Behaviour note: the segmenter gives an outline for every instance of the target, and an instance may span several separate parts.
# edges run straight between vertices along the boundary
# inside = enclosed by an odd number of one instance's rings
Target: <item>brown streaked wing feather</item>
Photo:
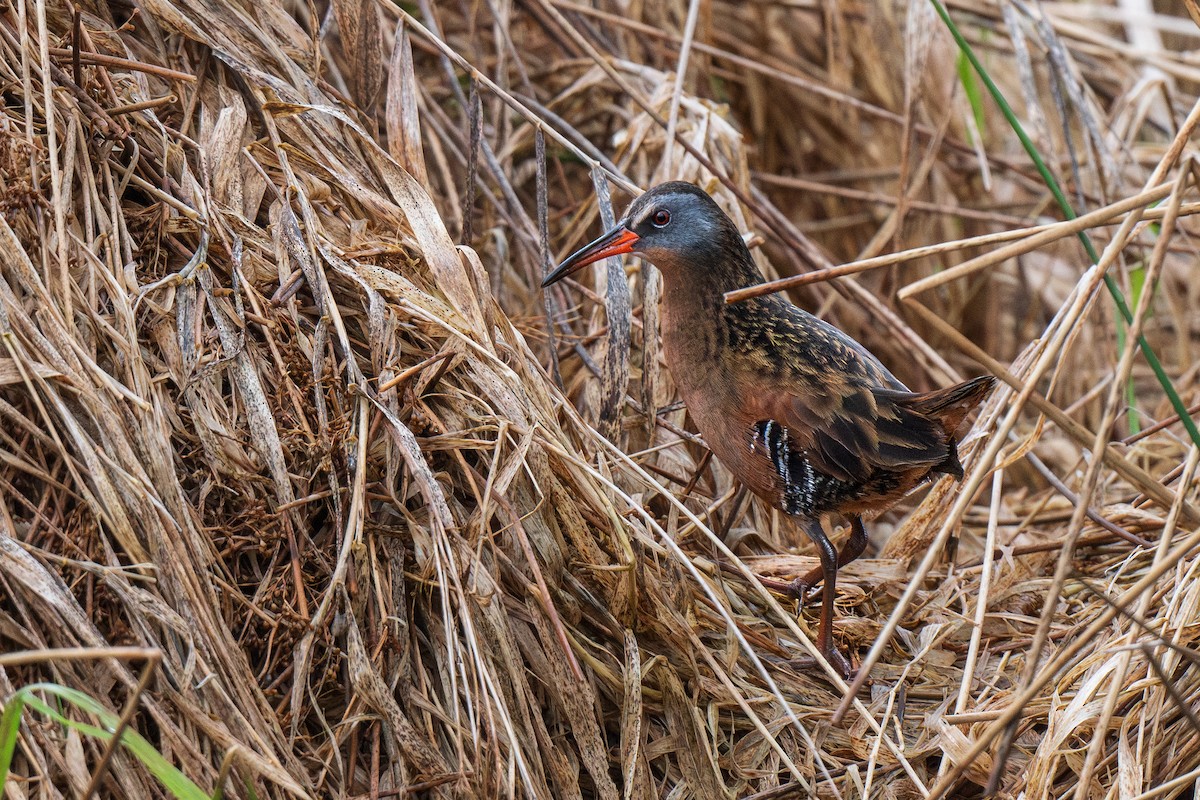
[[[802,451],[816,469],[837,480],[849,483],[863,483],[881,470],[896,470],[919,466],[934,466],[946,460],[951,450],[948,434],[940,423],[901,403],[908,393],[859,386],[830,402],[828,395],[818,401],[788,392],[765,393],[758,400],[760,419],[773,419],[788,428],[793,450]]]
[[[992,376],[981,376],[946,388],[918,394],[910,394],[902,392],[877,391],[876,395],[893,395],[897,403],[925,416],[938,419],[947,432],[952,434],[956,430],[968,413],[981,403],[996,385],[996,379]]]

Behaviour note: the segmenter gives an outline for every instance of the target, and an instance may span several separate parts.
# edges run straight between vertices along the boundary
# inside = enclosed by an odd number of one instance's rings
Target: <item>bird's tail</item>
[[[944,461],[933,468],[933,472],[945,473],[959,479],[963,478],[963,468],[958,458],[956,432],[968,413],[981,403],[995,385],[996,379],[991,376],[982,376],[947,388],[919,394],[911,394],[898,401],[907,407],[923,416],[937,420],[944,428],[948,441],[948,454]]]
[[[995,385],[996,379],[992,376],[982,376],[947,388],[912,395],[904,400],[904,405],[925,416],[935,418],[941,422],[948,434],[953,435],[968,413],[981,403]]]

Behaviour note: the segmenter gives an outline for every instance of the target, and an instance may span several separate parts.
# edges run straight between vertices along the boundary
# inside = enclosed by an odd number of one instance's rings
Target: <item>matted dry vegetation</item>
[[[0,697],[42,680],[93,694],[205,791],[236,797],[481,797],[591,798],[982,797],[991,775],[1005,797],[1189,797],[1200,767],[1198,452],[1127,336],[1077,240],[990,99],[973,105],[948,32],[926,3],[622,2],[421,3],[13,0],[0,6],[0,644]],[[1005,377],[964,448],[965,485],[943,482],[875,522],[870,556],[843,570],[836,638],[872,679],[834,722],[846,686],[805,661],[816,615],[763,592],[749,572],[791,577],[814,563],[795,529],[757,503],[735,503],[735,487],[693,434],[659,359],[655,279],[638,264],[541,293],[543,270],[591,234],[639,187],[670,177],[701,181],[755,238],[771,278],[948,242],[851,277],[806,285],[794,298],[864,341],[915,390],[989,370]],[[1085,223],[1185,404],[1200,400],[1194,125],[1199,31],[1181,7],[1153,16],[1132,6],[966,0],[950,9],[1082,213],[1119,204]],[[26,710],[6,788],[7,797],[160,797],[165,791],[132,754]]]

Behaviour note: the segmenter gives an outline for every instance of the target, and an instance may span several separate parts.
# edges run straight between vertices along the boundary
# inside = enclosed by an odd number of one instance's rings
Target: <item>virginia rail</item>
[[[656,186],[636,199],[616,226],[566,259],[542,283],[543,288],[604,257],[633,252],[652,262],[663,274],[661,329],[666,363],[698,429],[715,455],[741,483],[769,503],[796,518],[818,549],[821,567],[790,583],[768,582],[803,601],[807,590],[823,580],[822,610],[817,645],[833,666],[849,677],[851,664],[831,642],[837,569],[861,555],[868,541],[861,518],[883,512],[916,486],[941,473],[962,478],[955,435],[964,418],[990,391],[995,381],[989,375],[934,392],[912,393],[865,348],[841,331],[774,294],[727,305],[724,293],[760,283],[762,278],[736,225],[705,192],[687,182],[670,182]],[[841,514],[850,521],[851,534],[839,553],[826,535],[819,520],[825,514]]]

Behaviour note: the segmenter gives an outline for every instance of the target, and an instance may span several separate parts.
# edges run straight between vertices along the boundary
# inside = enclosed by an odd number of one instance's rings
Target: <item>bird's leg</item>
[[[844,544],[838,554],[837,563],[839,568],[853,561],[862,555],[868,542],[868,538],[860,516],[850,517],[851,527],[850,536]],[[817,566],[800,578],[796,579],[788,593],[796,595],[802,600],[809,590],[822,580],[824,573],[823,566]]]
[[[823,587],[821,615],[816,645],[832,666],[847,679],[851,673],[851,666],[849,661],[832,643],[832,630],[836,596],[836,575],[840,560],[838,552],[823,530],[819,520],[811,519],[804,522],[803,527],[804,531],[818,548],[821,564]],[[853,533],[852,539],[843,550],[849,550],[853,541]],[[858,527],[861,531],[861,522]]]

